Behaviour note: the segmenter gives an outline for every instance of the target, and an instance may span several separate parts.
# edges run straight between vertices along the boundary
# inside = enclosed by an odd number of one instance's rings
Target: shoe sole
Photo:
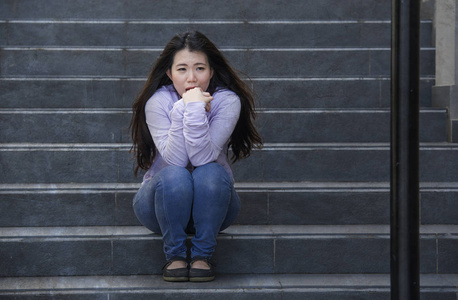
[[[182,282],[189,281],[189,278],[187,277],[164,277],[163,275],[163,279],[164,281],[173,282]]]
[[[212,277],[191,277],[190,276],[189,281],[194,282],[206,282],[213,281],[215,278],[215,276],[210,276]]]

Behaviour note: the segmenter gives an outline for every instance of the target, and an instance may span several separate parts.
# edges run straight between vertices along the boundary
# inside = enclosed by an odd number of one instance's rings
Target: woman
[[[247,86],[237,75],[220,52],[209,39],[199,32],[187,32],[175,36],[166,46],[156,62],[142,91],[134,103],[131,130],[137,163],[136,174],[139,168],[146,170],[142,185],[134,198],[133,205],[136,216],[142,224],[155,233],[162,234],[167,262],[163,269],[163,278],[167,281],[209,281],[215,279],[211,258],[216,246],[216,234],[229,226],[236,218],[240,209],[240,200],[234,188],[234,181],[228,158],[227,149],[231,146],[233,162],[249,156],[252,148],[262,145],[261,139],[253,124],[255,116],[253,96]],[[188,234],[194,234],[190,251],[191,261],[188,269],[186,240]]]

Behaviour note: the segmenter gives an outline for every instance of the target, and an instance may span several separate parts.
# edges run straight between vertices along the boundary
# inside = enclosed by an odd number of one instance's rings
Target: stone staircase
[[[0,253],[0,299],[331,299],[389,299],[389,201],[390,51],[390,0],[195,1],[91,0],[2,0],[0,4]],[[164,261],[161,238],[140,226],[131,209],[132,198],[142,179],[133,177],[128,128],[131,103],[144,82],[150,66],[165,44],[176,32],[197,28],[215,42],[235,67],[250,76],[259,100],[259,128],[266,146],[233,167],[243,207],[237,223],[219,236],[216,255],[218,276],[214,282],[173,284],[162,282],[160,269]],[[434,83],[434,49],[431,36],[432,22],[426,18],[422,23],[421,80],[421,300],[458,300],[458,145],[446,143],[446,109],[431,108],[431,87]]]

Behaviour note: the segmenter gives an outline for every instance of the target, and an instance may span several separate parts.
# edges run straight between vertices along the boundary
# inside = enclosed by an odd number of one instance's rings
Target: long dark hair
[[[239,118],[231,137],[228,145],[232,150],[232,162],[248,157],[252,149],[261,147],[262,140],[253,123],[256,117],[253,94],[251,90],[244,81],[241,80],[237,74],[214,44],[204,35],[197,31],[178,34],[167,44],[155,63],[141,92],[133,104],[133,115],[131,120],[130,127],[133,143],[131,151],[135,154],[137,163],[135,170],[135,176],[140,168],[146,170],[150,168],[157,154],[157,150],[146,123],[145,108],[146,103],[155,92],[162,86],[172,84],[172,82],[166,74],[167,70],[171,69],[175,54],[182,49],[189,49],[189,51],[196,51],[203,52],[207,56],[210,66],[213,70],[214,74],[211,79],[207,90],[211,95],[215,92],[217,88],[226,88],[236,93],[240,99],[241,103],[241,110]]]

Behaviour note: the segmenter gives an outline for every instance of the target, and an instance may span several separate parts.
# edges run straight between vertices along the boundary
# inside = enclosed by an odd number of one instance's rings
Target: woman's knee
[[[225,169],[219,164],[214,163],[198,167],[193,174],[194,182],[194,204],[200,203],[203,205],[215,204],[223,208],[228,206],[231,198],[231,192],[233,185],[231,179]]]
[[[212,186],[219,186],[223,185],[229,187],[231,186],[232,182],[230,177],[226,170],[218,163],[210,163],[196,168],[192,174],[195,186],[199,185],[211,187]]]
[[[168,166],[160,171],[155,175],[158,185],[161,189],[167,189],[167,192],[175,194],[184,193],[192,193],[193,187],[193,181],[191,173],[185,168],[177,166]]]
[[[187,179],[191,178],[191,174],[186,168],[178,166],[167,166],[158,172],[153,178],[157,176],[159,176],[162,180],[167,181],[187,180]]]
[[[133,202],[133,209],[136,216],[139,222],[150,230],[161,235],[161,231],[155,215],[154,195],[154,191],[150,184],[146,183],[141,187],[134,197]]]
[[[133,200],[133,206],[135,214],[140,222],[146,227],[156,233],[161,233],[157,218],[156,217],[157,213],[164,213],[165,206],[169,206],[172,208],[177,206],[184,208],[192,204],[193,191],[192,178],[188,170],[182,167],[170,166],[160,171],[149,180],[143,183]]]

